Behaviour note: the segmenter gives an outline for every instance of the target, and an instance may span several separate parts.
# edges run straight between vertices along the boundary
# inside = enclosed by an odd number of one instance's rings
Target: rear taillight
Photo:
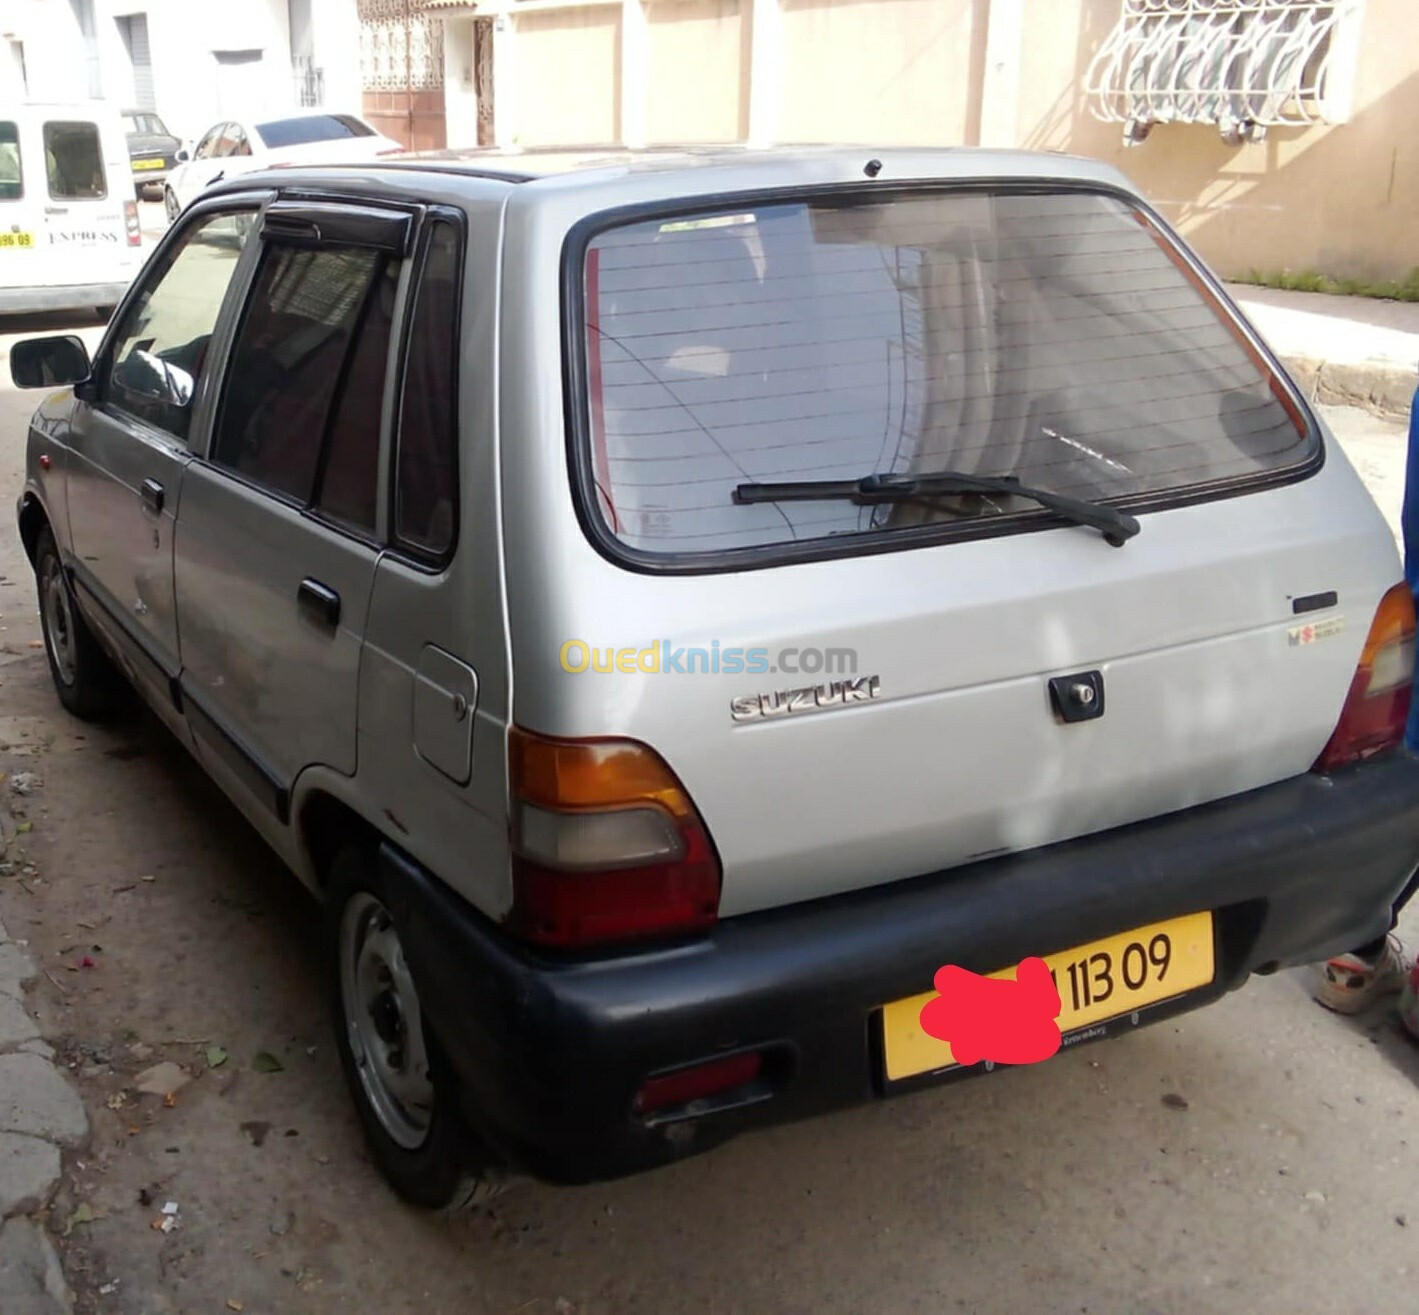
[[[1384,595],[1377,610],[1337,726],[1312,770],[1326,773],[1398,746],[1403,740],[1410,709],[1414,671],[1416,622],[1414,600],[1407,584],[1397,584]]]
[[[683,787],[663,759],[643,743],[618,739],[559,740],[513,728],[509,737],[514,899],[508,922],[515,934],[545,946],[576,948],[698,931],[711,926],[718,917],[720,867],[705,827]]]
[[[124,210],[127,244],[131,247],[141,246],[142,237],[139,213],[136,201],[126,201],[124,205]]]

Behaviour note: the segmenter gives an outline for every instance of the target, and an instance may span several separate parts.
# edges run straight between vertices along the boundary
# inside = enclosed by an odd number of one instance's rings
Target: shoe
[[[1353,952],[1334,957],[1321,966],[1312,994],[1319,1004],[1336,1012],[1353,1015],[1363,1012],[1383,998],[1401,991],[1405,986],[1411,963],[1400,940],[1392,933],[1386,937],[1383,952],[1372,961]]]
[[[1402,1024],[1412,1037],[1419,1041],[1419,961],[1410,968],[1401,993],[1399,1004],[1399,1014]]]

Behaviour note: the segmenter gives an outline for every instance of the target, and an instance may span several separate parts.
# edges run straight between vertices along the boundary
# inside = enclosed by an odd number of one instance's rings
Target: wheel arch
[[[34,565],[38,539],[42,531],[47,528],[54,534],[54,524],[40,496],[30,488],[22,496],[18,516],[19,533],[27,558],[32,566]]]
[[[316,892],[324,891],[334,858],[345,844],[354,843],[373,850],[386,838],[378,828],[366,818],[357,805],[347,779],[321,769],[311,769],[302,775],[295,793],[291,817],[303,869],[297,875]]]

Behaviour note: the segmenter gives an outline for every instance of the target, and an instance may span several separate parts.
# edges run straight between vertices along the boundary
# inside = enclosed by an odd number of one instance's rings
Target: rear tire
[[[352,845],[342,850],[331,865],[326,895],[325,942],[331,1010],[342,1068],[375,1161],[391,1186],[408,1203],[430,1209],[452,1211],[480,1206],[501,1193],[507,1180],[467,1125],[460,1110],[458,1084],[432,1033],[426,1028],[372,849]]]
[[[181,207],[175,194],[170,186],[164,186],[163,199],[166,217],[169,224],[175,223],[181,212]]]
[[[69,712],[84,720],[94,720],[111,708],[118,674],[83,619],[50,529],[46,526],[38,535],[34,560],[45,649],[58,698]]]

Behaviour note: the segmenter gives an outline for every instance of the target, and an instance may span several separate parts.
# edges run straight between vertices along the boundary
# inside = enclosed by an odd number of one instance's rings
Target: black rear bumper
[[[1242,984],[1251,973],[1322,958],[1379,936],[1388,926],[1390,910],[1419,864],[1419,760],[1397,754],[1327,777],[1309,776],[1091,837],[847,895],[726,920],[707,936],[684,944],[585,962],[556,961],[514,944],[441,882],[387,845],[381,855],[389,892],[426,1011],[462,1082],[470,1116],[481,1134],[514,1164],[552,1182],[584,1182],[642,1170],[703,1149],[751,1126],[797,1119],[939,1079],[887,1085],[881,1067],[880,1006],[930,989],[935,971],[948,962],[982,973],[1166,918],[1215,910],[1217,976],[1209,988],[1141,1012],[1142,1024],[1196,1007]],[[759,1100],[690,1119],[652,1124],[633,1112],[633,1096],[649,1074],[747,1047],[774,1047],[768,1083],[755,1089]]]

